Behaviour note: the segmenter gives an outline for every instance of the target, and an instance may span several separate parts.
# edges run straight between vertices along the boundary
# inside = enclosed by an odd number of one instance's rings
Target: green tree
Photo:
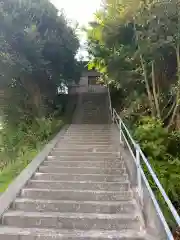
[[[180,3],[176,0],[168,1],[160,0],[138,0],[134,1],[122,0],[107,0],[103,2],[103,7],[96,14],[95,20],[89,26],[87,30],[88,42],[88,48],[90,56],[89,68],[94,67],[102,73],[104,82],[110,86],[113,104],[125,119],[135,134],[137,141],[139,141],[145,153],[149,158],[165,189],[176,206],[179,211],[179,195],[180,189],[176,183],[179,181],[179,170],[180,162],[178,145],[179,147],[180,119],[180,87],[179,82],[180,70],[180,51],[179,47],[180,41]]]
[[[80,72],[80,66],[75,57],[80,44],[75,32],[77,30],[70,27],[63,13],[59,12],[48,0],[2,0],[0,4],[0,115],[2,122],[0,132],[0,170],[4,169],[11,163],[16,162],[16,172],[13,168],[9,175],[11,180],[31,159],[37,151],[40,145],[48,140],[50,136],[56,132],[58,127],[63,123],[61,115],[57,120],[54,106],[57,101],[57,97],[58,87],[63,84],[68,85],[70,82],[78,79]],[[5,187],[9,180],[5,179]],[[62,106],[65,101],[59,102]],[[3,172],[0,178],[3,179]]]
[[[4,92],[4,107],[8,105],[11,109],[5,109],[5,115],[10,117],[11,113],[14,122],[14,113],[17,111],[17,116],[21,111],[23,116],[25,116],[24,112],[32,116],[40,116],[45,114],[45,110],[49,100],[52,101],[56,94],[57,88],[61,83],[62,79],[67,83],[73,80],[73,74],[76,69],[77,63],[75,59],[75,55],[79,46],[78,40],[73,29],[69,27],[64,15],[62,14],[59,15],[57,10],[49,1],[45,0],[38,1],[28,0],[18,1],[20,0],[9,0],[5,1],[1,1],[0,16],[0,26],[1,30],[0,37],[0,64],[1,75],[0,82],[1,92]],[[15,111],[11,111],[13,107]]]

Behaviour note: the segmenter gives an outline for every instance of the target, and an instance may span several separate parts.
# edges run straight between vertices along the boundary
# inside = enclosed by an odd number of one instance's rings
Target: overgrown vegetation
[[[94,67],[102,73],[104,82],[109,85],[112,91],[112,95],[113,103],[121,115],[131,127],[134,132],[134,136],[139,142],[146,155],[149,157],[150,161],[166,191],[180,213],[180,110],[180,3],[176,0],[169,1],[159,0],[105,0],[102,7],[97,13],[95,21],[91,23],[88,30],[87,28],[89,53],[91,57],[89,67]]]
[[[65,97],[62,102],[58,96],[58,88],[62,86],[66,86],[72,81],[79,79],[80,67],[75,56],[79,47],[79,42],[75,33],[76,29],[70,27],[63,13],[59,13],[57,9],[47,0],[2,0],[0,4],[0,114],[1,120],[0,141],[0,191],[3,191],[12,180],[27,164],[42,146],[52,135],[58,131],[65,121],[63,116],[67,99]]]

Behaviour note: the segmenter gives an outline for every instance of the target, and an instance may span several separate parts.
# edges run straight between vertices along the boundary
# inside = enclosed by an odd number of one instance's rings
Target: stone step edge
[[[116,175],[112,174],[114,175],[108,174],[77,174],[61,173],[55,173],[51,172],[45,173],[37,172],[33,175],[48,175],[63,176],[80,176],[78,175],[85,176],[94,176],[109,177],[119,178],[124,177],[128,177],[128,174],[126,173],[124,173],[120,175]]]
[[[47,159],[54,159],[52,158],[56,159],[55,158],[59,159],[64,158],[83,158],[85,162],[86,161],[87,161],[86,159],[94,158],[101,159],[108,159],[113,161],[114,160],[120,160],[123,158],[119,156],[112,156],[110,159],[110,156],[92,156],[94,155],[88,156],[80,155],[79,157],[78,155],[76,156],[77,155],[73,156],[74,155],[70,156],[72,155],[68,156],[69,155],[61,156],[63,155],[57,156],[50,155],[45,158]]]
[[[22,217],[22,216],[30,218],[33,217],[40,217],[44,218],[49,217],[57,217],[75,219],[97,219],[101,220],[108,219],[106,220],[121,219],[134,221],[138,221],[140,220],[140,216],[138,211],[136,211],[132,213],[122,213],[112,214],[94,213],[81,213],[69,212],[65,213],[55,212],[36,212],[38,211],[32,212],[28,212],[16,210],[12,210],[12,209],[4,213],[2,219],[2,223],[4,222],[4,218],[9,217]]]
[[[70,163],[74,164],[77,163],[75,164],[80,164],[84,162],[84,163],[88,163],[97,164],[95,163],[103,164],[107,164],[105,163],[110,164],[108,163],[116,164],[114,163],[120,164],[124,164],[124,161],[120,159],[121,160],[110,160],[112,161],[108,160],[100,161],[96,160],[98,161],[93,161],[93,162],[90,160],[80,161],[72,160],[74,161],[70,160],[65,161],[59,160],[46,160],[42,163],[48,163],[46,164],[51,163],[57,164],[55,163],[61,164],[59,163],[65,164],[67,163],[72,164]]]
[[[107,154],[118,155],[119,153],[119,151],[83,151],[84,154]],[[72,149],[72,151],[68,151],[71,149],[65,148],[67,149],[54,150],[50,153],[52,154],[53,153],[62,153],[60,152],[64,153],[68,153],[77,152],[79,149]],[[82,150],[87,150],[85,149],[80,149]]]
[[[39,169],[44,168],[48,168],[63,169],[82,169],[82,167],[67,167],[69,166],[65,167],[61,166],[63,167],[59,166],[53,166],[41,165],[39,168]],[[105,170],[110,171],[115,171],[124,170],[125,172],[126,168],[125,167],[121,167],[119,168],[110,168]],[[97,170],[101,169],[105,169],[103,168],[99,166],[100,167],[83,167],[83,169],[90,169],[88,170],[95,169],[99,169]]]
[[[120,184],[130,184],[130,182],[128,180],[126,181],[109,182],[104,182],[106,181],[101,182],[95,181],[66,181],[56,180],[58,181],[54,180],[40,180],[32,179],[27,183],[66,183],[64,184],[69,183],[67,184],[72,183],[87,184],[85,183],[90,184],[107,184],[109,185],[118,184],[122,185]]]
[[[22,191],[39,191],[43,192],[41,191],[46,192],[64,192],[64,191],[68,192],[87,193],[85,192],[91,193],[95,193],[93,194],[98,193],[96,194],[100,193],[102,193],[106,194],[104,193],[120,194],[126,193],[133,194],[132,190],[122,190],[124,191],[120,190],[119,192],[115,191],[98,190],[78,190],[62,189],[47,189],[31,188],[24,188],[20,191],[24,192]]]
[[[78,239],[78,238],[83,240],[85,237],[95,239],[104,239],[102,238],[109,239],[116,238],[120,240],[122,239],[124,240],[124,238],[128,240],[128,238],[131,240],[137,239],[141,239],[144,240],[146,233],[145,231],[140,231],[138,232],[134,230],[120,231],[122,230],[116,231],[110,231],[106,230],[102,231],[94,230],[85,231],[81,230],[67,230],[61,229],[63,230],[51,229],[46,229],[40,228],[42,229],[34,228],[22,228],[1,226],[0,229],[0,236],[4,235],[15,236],[20,235],[18,236],[23,236],[48,237],[52,237],[49,239],[54,239],[57,237],[61,237],[57,239],[62,239],[70,237]]]
[[[47,204],[50,203],[64,204],[62,203],[69,204],[95,204],[105,206],[103,205],[111,206],[124,205],[128,205],[130,204],[136,207],[136,201],[134,199],[130,200],[122,201],[124,200],[118,201],[120,202],[116,201],[85,201],[67,200],[46,200],[40,199],[22,198],[15,198],[17,199],[13,202],[16,203],[38,203],[36,202],[43,203]]]

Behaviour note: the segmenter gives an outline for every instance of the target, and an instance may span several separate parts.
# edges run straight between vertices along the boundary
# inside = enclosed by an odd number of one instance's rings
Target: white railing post
[[[135,145],[136,151],[136,156],[137,172],[137,180],[138,188],[138,192],[140,199],[141,206],[143,204],[143,200],[142,189],[141,172],[141,168],[140,157],[140,148],[138,144]]]
[[[119,123],[120,137],[120,144],[122,144],[122,121],[123,120],[119,119]]]
[[[109,108],[111,115],[113,123],[114,121],[114,109],[112,109],[112,105],[110,92],[109,85],[107,88],[108,92],[109,104]]]
[[[114,124],[115,119],[114,108],[112,111],[112,121]]]

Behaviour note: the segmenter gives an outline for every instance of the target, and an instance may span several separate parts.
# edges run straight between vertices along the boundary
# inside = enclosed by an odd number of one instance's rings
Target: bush
[[[29,125],[22,122],[15,128],[10,126],[6,125],[3,126],[3,130],[1,131],[0,154],[0,170],[1,170],[9,164],[15,162],[20,160],[18,159],[27,154],[27,152],[32,152],[36,151],[45,143],[49,140],[51,136],[57,132],[63,124],[63,120],[55,119],[50,117],[48,118],[42,118],[36,119]],[[26,159],[23,160],[26,161]]]
[[[137,139],[140,144],[142,149],[145,153],[148,156],[154,159],[163,160],[167,153],[168,141],[168,133],[164,127],[163,129],[163,123],[159,120],[154,118],[148,117],[142,117],[138,122],[135,129],[134,133],[134,137]]]
[[[4,125],[0,133],[0,192],[4,191],[15,177],[26,167],[35,156],[41,148],[60,128],[63,124],[64,121],[50,117],[48,118],[43,118],[35,119],[30,125],[22,121],[16,128],[8,125]]]
[[[180,212],[180,184],[179,186],[180,178],[180,165],[179,150],[179,146],[180,136],[179,132],[168,133],[168,132],[164,127],[163,129],[163,124],[160,120],[149,117],[142,117],[139,121],[134,131],[134,137],[138,140],[140,144],[142,149],[147,156],[150,162],[152,167],[157,175],[159,180],[163,186],[167,194],[171,200],[178,211]],[[145,165],[143,165],[144,170],[154,192],[160,204],[164,214],[168,222],[172,229],[176,226],[173,218],[156,186]]]
[[[170,132],[168,139],[168,153],[177,158],[180,157],[180,152],[179,154],[180,150],[180,131],[175,132],[175,131],[171,133]]]

